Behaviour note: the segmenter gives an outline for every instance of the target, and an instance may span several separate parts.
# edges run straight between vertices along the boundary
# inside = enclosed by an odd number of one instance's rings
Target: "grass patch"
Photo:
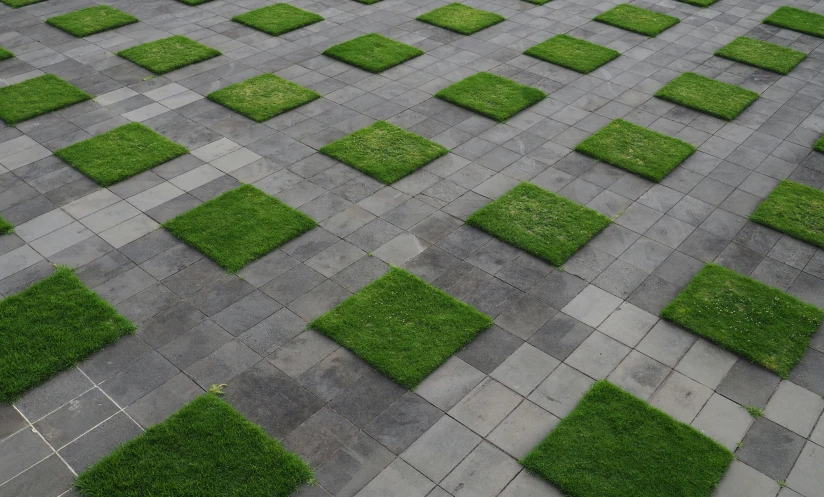
[[[737,38],[732,42],[718,50],[715,55],[738,62],[786,75],[797,65],[808,56],[804,53],[778,45],[743,36]]]
[[[818,37],[824,38],[824,15],[819,14],[792,7],[782,6],[769,16],[762,21],[764,23]]]
[[[262,428],[250,422],[232,407],[216,395],[207,393],[195,398],[165,421],[149,428],[142,435],[124,444],[80,475],[75,483],[80,494],[89,497],[106,497],[181,496],[196,495],[200,497],[288,497],[303,484],[313,480],[312,470],[297,455],[289,452],[276,440],[268,436]]]
[[[529,183],[522,183],[496,200],[478,210],[467,219],[468,224],[477,227],[502,240],[540,258],[557,267],[561,266],[564,262],[593,237],[609,225],[612,221],[600,213]]]
[[[246,265],[316,226],[316,222],[306,215],[251,185],[242,185],[166,222],[163,226],[173,234],[211,259],[230,272],[236,272]]]
[[[13,8],[18,8],[46,1],[47,0],[0,0],[3,3]]]
[[[195,6],[207,3],[212,1],[214,0],[177,0],[180,2],[191,6]]]
[[[112,185],[187,153],[186,148],[169,140],[151,129],[139,123],[131,123],[57,151],[53,153],[103,187]]]
[[[796,238],[820,247],[824,249],[824,191],[791,181],[785,180],[780,183],[749,217],[752,221],[765,225]]]
[[[678,0],[680,2],[700,7],[705,8],[711,6],[719,0]]]
[[[280,114],[310,102],[322,96],[318,93],[275,75],[266,73],[229,86],[209,94],[207,98],[258,122],[265,121]]]
[[[732,120],[760,97],[757,93],[734,85],[722,82],[694,73],[687,72],[677,77],[658,91],[655,96],[692,109],[697,110],[722,119]]]
[[[0,88],[0,117],[6,124],[13,125],[23,121],[91,99],[92,96],[54,75],[47,74],[15,84]]]
[[[495,13],[473,8],[459,3],[452,3],[447,5],[433,10],[418,17],[417,20],[443,28],[465,35],[470,35],[486,28],[504,21],[504,17]]]
[[[554,429],[551,433],[521,461],[528,470],[557,485],[564,494],[574,497],[659,497],[663,496],[708,497],[725,473],[734,457],[730,451],[688,425],[680,422],[606,381],[602,380],[594,383],[575,408]]]
[[[656,36],[681,21],[676,17],[656,12],[638,7],[628,4],[621,4],[595,17],[594,20],[620,28],[629,31],[652,37]]]
[[[4,235],[13,233],[14,232],[14,228],[12,224],[7,221],[0,216],[0,235]]]
[[[820,152],[824,153],[824,136],[823,136],[814,144],[813,149],[819,152]]]
[[[459,301],[404,270],[392,267],[387,273],[344,301],[334,309],[311,322],[308,326],[325,334],[353,352],[401,386],[412,389],[441,364],[476,337],[479,332],[492,324],[492,320],[472,307]]]
[[[564,34],[560,34],[526,50],[524,54],[582,73],[586,74],[620,56],[621,52]]]
[[[719,345],[786,378],[791,370],[799,361],[804,353],[812,335],[824,318],[823,311],[779,290],[720,266],[709,264],[702,269],[676,298],[662,310],[662,317],[715,342]]]
[[[401,43],[378,34],[374,33],[358,37],[340,44],[330,47],[322,54],[374,73],[378,73],[421,55],[423,51],[415,47]]]
[[[53,275],[31,286],[22,292],[0,301],[0,402],[12,402],[25,392],[60,372],[72,366],[104,346],[117,341],[120,336],[133,332],[136,327],[93,292],[85,287],[69,268],[59,267]]]
[[[538,89],[523,85],[503,77],[487,72],[480,72],[451,85],[436,93],[436,97],[501,122],[505,121],[522,110],[544,99],[546,94]]]
[[[526,1],[526,2],[541,6],[546,4],[553,0],[523,0]]]
[[[10,51],[0,47],[0,61],[6,60],[14,57],[14,54]]]
[[[289,4],[279,3],[247,12],[232,18],[233,21],[240,23],[271,35],[276,36],[325,20],[318,14],[300,9]]]
[[[616,119],[580,143],[574,150],[628,171],[655,182],[659,182],[664,178],[677,166],[691,155],[697,149],[693,145],[620,119]]]
[[[744,410],[745,408],[749,414],[755,419],[760,419],[763,415],[764,413],[763,409],[759,408],[755,406],[744,406]]]
[[[321,148],[320,152],[355,168],[386,184],[390,184],[408,175],[439,157],[447,154],[448,150],[439,144],[384,121],[379,121],[327,145]]]
[[[84,37],[117,28],[123,26],[139,22],[139,19],[131,15],[111,7],[105,5],[95,6],[63,15],[49,18],[46,22],[53,26],[77,37]]]
[[[383,0],[355,0],[358,2],[367,5],[371,5],[379,2]]]
[[[164,74],[179,68],[209,59],[221,55],[219,51],[182,36],[173,36],[140,45],[118,52],[118,55],[156,74]]]

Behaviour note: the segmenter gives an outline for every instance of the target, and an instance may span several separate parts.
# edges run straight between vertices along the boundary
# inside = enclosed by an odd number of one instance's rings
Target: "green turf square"
[[[660,182],[677,166],[690,156],[696,149],[693,145],[620,119],[616,119],[580,143],[574,150],[656,182]]]
[[[318,14],[300,9],[289,4],[279,3],[247,12],[243,14],[233,17],[232,20],[274,36],[280,35],[324,20],[324,18]]]
[[[46,1],[47,0],[0,0],[3,3],[13,8],[18,8],[38,3]]]
[[[0,47],[0,61],[6,60],[14,57],[14,54],[10,51]]]
[[[219,51],[182,36],[173,36],[126,49],[116,54],[156,74],[162,74],[221,55]]]
[[[378,73],[421,55],[423,51],[415,47],[401,43],[378,34],[374,33],[364,35],[326,49],[322,54],[374,73]]]
[[[805,352],[811,336],[824,319],[823,311],[777,289],[718,265],[708,264],[694,277],[683,291],[661,311],[662,317],[712,341],[725,348],[786,378]]]
[[[524,54],[582,73],[587,74],[621,55],[618,51],[563,34],[559,34],[526,50]]]
[[[0,216],[0,235],[4,235],[13,233],[14,232],[14,228],[12,224],[7,221]]]
[[[467,223],[480,229],[555,266],[559,267],[579,249],[611,223],[610,219],[595,211],[529,183],[522,183],[503,195],[475,212],[467,219]]]
[[[697,110],[722,119],[732,120],[760,97],[757,93],[734,85],[722,82],[694,73],[687,72],[682,74],[671,81],[657,92],[655,96],[692,109]]]
[[[139,22],[139,19],[131,15],[111,7],[105,5],[101,5],[80,10],[67,14],[49,18],[46,22],[51,25],[77,37],[84,37],[117,28],[123,26]]]
[[[787,74],[797,65],[808,56],[804,53],[778,45],[747,37],[739,37],[717,51],[715,55],[738,62],[783,74]]]
[[[474,8],[458,3],[452,3],[447,5],[433,10],[418,17],[417,20],[453,31],[465,35],[469,35],[504,21],[504,17],[498,14]]]
[[[692,497],[709,497],[735,457],[730,451],[692,427],[675,419],[606,381],[602,380],[594,383],[574,409],[521,461],[527,469],[553,483],[566,495],[573,497],[658,497],[669,496]]]
[[[318,93],[275,75],[266,73],[229,86],[209,94],[208,98],[253,120],[260,122],[265,121],[282,113],[303,105],[321,97]]]
[[[448,153],[447,149],[436,143],[384,121],[378,121],[347,136],[333,142],[321,148],[320,152],[363,172],[386,184],[391,184],[426,165],[435,159]]]
[[[83,472],[76,480],[76,487],[84,497],[100,497],[195,496],[202,497],[286,497],[292,495],[300,486],[313,480],[311,468],[295,454],[287,451],[280,442],[268,436],[261,427],[252,423],[227,403],[210,392],[197,397],[163,422],[148,428],[143,434],[121,445],[113,452]]]
[[[502,122],[545,98],[546,94],[542,91],[488,72],[480,72],[451,85],[435,94],[436,97],[456,105],[466,108],[489,118]]]
[[[824,248],[824,194],[821,190],[791,181],[786,180],[781,182],[757,208],[749,218],[753,221],[762,224],[819,247]]]
[[[652,37],[656,36],[681,21],[676,17],[648,10],[628,4],[621,4],[595,17],[594,20],[620,28],[629,31]]]
[[[135,326],[95,293],[85,287],[69,268],[59,267],[53,275],[31,286],[22,292],[0,301],[0,402],[12,402],[25,392],[78,362],[124,335],[134,331]]]
[[[787,6],[782,6],[769,16],[763,20],[764,23],[818,37],[824,37],[824,15],[819,14]]]
[[[19,83],[0,88],[0,117],[6,124],[13,125],[49,112],[56,111],[93,98],[91,96],[60,78],[50,74],[46,74]]]
[[[461,302],[404,270],[393,267],[387,273],[347,299],[332,310],[311,322],[308,326],[323,333],[350,350],[401,386],[412,389],[452,355],[469,343],[484,329],[492,325],[492,320],[469,305]]]
[[[824,153],[824,136],[823,136],[814,144],[813,149],[819,152],[820,152]]]
[[[235,272],[287,242],[316,227],[317,223],[308,216],[247,183],[166,222],[163,226],[173,234],[214,261],[228,271]]]
[[[131,123],[94,137],[77,143],[53,153],[102,186],[110,186],[187,153],[186,148],[169,140],[151,129],[139,123]]]

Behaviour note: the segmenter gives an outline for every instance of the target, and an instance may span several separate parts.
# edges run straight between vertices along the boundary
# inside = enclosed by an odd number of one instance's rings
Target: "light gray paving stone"
[[[606,335],[630,347],[635,347],[644,337],[647,333],[658,321],[657,317],[629,303],[624,301],[597,329]]]
[[[475,387],[472,391],[451,409],[448,414],[466,426],[482,436],[486,436],[523,400],[519,395],[495,380],[488,378]]]
[[[691,425],[723,445],[732,451],[743,438],[753,420],[749,413],[742,407],[720,395],[713,394]]]
[[[452,356],[434,371],[415,388],[416,393],[437,407],[443,410],[449,410],[471,391],[485,378],[484,374],[457,357]]]
[[[450,417],[443,416],[408,448],[399,456],[433,481],[439,482],[469,454],[483,440],[479,436]]]
[[[727,472],[720,482],[712,496],[717,497],[775,497],[781,487],[774,480],[741,462],[734,460],[731,464]]]
[[[562,497],[563,494],[558,489],[541,478],[536,476],[525,470],[522,470],[503,491],[499,497]]]
[[[560,420],[556,417],[526,399],[489,434],[488,440],[516,459],[521,459],[548,435]]]
[[[705,340],[701,339],[696,342],[679,362],[675,368],[679,372],[686,375],[712,389],[716,388],[736,362],[737,356]]]
[[[529,395],[528,399],[558,417],[563,418],[575,407],[595,380],[565,364],[561,364]]]
[[[441,486],[449,491],[456,497],[491,497],[497,495],[512,479],[521,470],[518,462],[487,442],[482,442],[441,482]]]
[[[597,331],[592,333],[565,361],[569,365],[595,379],[605,379],[618,365],[631,350],[615,340]]]
[[[633,349],[610,374],[607,379],[624,390],[644,400],[648,400],[671,372],[670,368]]]
[[[561,309],[562,312],[592,327],[597,327],[623,302],[618,298],[601,289],[594,286],[590,285],[577,295],[574,299]]]
[[[712,390],[701,384],[677,372],[673,372],[650,400],[651,405],[660,409],[682,422],[690,424],[712,395]]]
[[[820,396],[813,393],[789,381],[785,380],[781,382],[764,410],[765,417],[788,429],[793,431],[806,438],[810,436],[812,430],[824,407],[824,399]]]
[[[397,458],[358,493],[356,497],[380,497],[391,494],[396,493],[411,497],[425,497],[435,484],[401,459]]]
[[[807,442],[789,476],[787,479],[787,485],[805,496],[818,497],[824,496],[824,479],[820,470],[822,464],[824,464],[824,447],[819,446],[812,442]]]
[[[525,342],[491,373],[491,377],[523,396],[527,396],[539,384],[560,364],[558,360]]]

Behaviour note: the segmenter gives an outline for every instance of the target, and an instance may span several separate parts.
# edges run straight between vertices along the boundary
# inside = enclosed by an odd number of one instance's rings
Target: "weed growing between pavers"
[[[38,3],[46,1],[47,0],[0,0],[3,3],[13,8],[18,8]]]
[[[731,84],[722,82],[694,73],[688,73],[682,74],[660,89],[655,96],[692,109],[726,120],[732,120],[760,97],[757,93]]]
[[[743,36],[737,38],[716,52],[715,55],[735,61],[786,75],[797,65],[808,56],[804,53],[778,45]]]
[[[824,37],[824,15],[819,14],[787,6],[782,6],[769,16],[763,20],[764,23],[791,30],[819,37]]]
[[[303,105],[321,97],[319,93],[272,74],[262,74],[208,94],[207,98],[258,122],[265,121],[282,113]]]
[[[308,216],[251,185],[242,185],[166,222],[163,227],[182,240],[205,255],[228,271],[235,272],[287,242],[314,228],[318,224]]]
[[[12,224],[7,221],[0,216],[0,235],[4,235],[13,233],[14,232],[14,228]]]
[[[417,20],[453,31],[461,34],[468,35],[475,33],[486,28],[504,21],[504,17],[495,13],[473,8],[459,3],[452,3],[447,5],[433,10],[418,17]]]
[[[139,22],[139,19],[131,15],[111,7],[104,5],[92,7],[47,19],[47,23],[77,37],[84,37],[117,28],[123,26]]]
[[[291,5],[283,3],[280,3],[250,11],[232,18],[232,20],[274,36],[280,35],[324,20],[323,17],[315,13],[300,9]]]
[[[164,74],[183,67],[221,55],[219,51],[182,36],[173,36],[126,49],[116,54],[156,74]]]
[[[676,17],[656,12],[638,7],[628,4],[621,4],[611,9],[596,16],[594,20],[620,28],[629,31],[652,37],[656,36],[681,21]]]
[[[0,61],[6,60],[14,57],[14,54],[10,51],[0,47]]]
[[[139,123],[131,123],[94,137],[69,146],[53,153],[105,188],[187,153],[187,149]]]
[[[58,77],[51,74],[47,74],[5,87],[0,87],[0,117],[6,124],[13,125],[41,115],[50,112],[59,110],[75,104],[89,100],[93,97]]]
[[[700,335],[729,350],[786,378],[791,369],[798,363],[805,352],[811,336],[824,319],[823,311],[779,290],[720,266],[709,264],[702,269],[676,298],[662,310],[662,317]]]
[[[374,33],[358,37],[326,49],[322,54],[374,73],[378,73],[416,57],[423,55],[423,51],[415,47],[401,43],[378,34]]]
[[[124,335],[134,331],[135,326],[95,293],[84,286],[69,268],[59,267],[53,275],[31,286],[25,290],[0,301],[0,402],[12,402],[25,392],[78,362]]]
[[[230,405],[214,394],[206,393],[194,399],[162,423],[150,427],[138,437],[125,443],[81,474],[76,480],[76,487],[84,497],[143,497],[152,495],[214,497],[288,497],[302,485],[313,481],[312,469],[298,456],[286,450],[279,441],[268,436],[261,427],[250,422]]]
[[[371,125],[333,142],[321,148],[320,152],[359,170],[386,184],[391,184],[426,165],[435,159],[448,153],[447,149],[436,143],[384,121],[377,121]]]
[[[791,181],[785,180],[780,183],[749,217],[752,221],[765,225],[803,241],[824,248],[824,191]]]
[[[480,72],[451,85],[435,94],[436,97],[459,106],[466,108],[489,118],[502,122],[528,107],[544,99],[546,95],[543,91],[516,82],[491,73]]]
[[[615,50],[564,34],[560,34],[526,50],[524,54],[582,73],[586,74],[620,56],[620,52]]]
[[[387,273],[347,299],[332,310],[311,322],[308,326],[323,333],[350,350],[401,386],[412,389],[452,355],[469,343],[484,329],[492,325],[492,320],[472,307],[459,301],[404,270],[392,267]]]
[[[620,119],[616,119],[580,143],[574,150],[656,182],[660,182],[677,166],[689,157],[696,149],[693,145]]]
[[[595,211],[529,183],[522,183],[496,200],[478,210],[467,219],[467,223],[483,230],[499,239],[540,258],[558,268],[580,248],[611,223],[610,219]]]
[[[709,497],[734,458],[731,452],[705,435],[602,379],[594,383],[575,408],[553,429],[549,435],[522,460],[522,464],[530,471],[548,480],[570,497],[657,497],[668,496],[691,497]]]

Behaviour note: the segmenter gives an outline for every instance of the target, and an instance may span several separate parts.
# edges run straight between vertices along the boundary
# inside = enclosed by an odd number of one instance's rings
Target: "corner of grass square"
[[[714,55],[741,63],[786,75],[808,56],[805,53],[778,45],[747,37],[742,36],[737,38],[717,51]]]
[[[486,72],[479,72],[447,87],[436,93],[435,97],[467,109],[500,122],[504,122],[512,116],[544,99],[547,95],[539,89],[527,86],[497,75]]]
[[[14,232],[14,226],[0,216],[0,235],[5,235],[10,234]]]
[[[367,71],[375,73],[381,72],[397,65],[424,54],[424,52],[416,47],[399,42],[376,33],[370,33],[333,46],[325,50],[323,54]]]
[[[204,203],[164,223],[163,227],[177,237],[209,258],[228,271],[235,273],[251,262],[269,253],[287,242],[316,227],[317,223],[312,218],[249,184],[245,184]]]
[[[92,96],[58,77],[50,73],[4,87],[0,87],[0,117],[6,124],[13,125],[44,114],[62,109],[93,98]]]
[[[403,269],[392,267],[387,273],[351,296],[333,309],[309,323],[309,328],[317,330],[351,351],[399,385],[412,390],[446,360],[474,339],[483,330],[492,325],[492,319],[469,305],[458,300]]]
[[[760,97],[758,93],[727,83],[715,80],[699,74],[686,72],[675,78],[655,93],[656,97],[729,121],[735,118]]]
[[[114,8],[104,5],[91,7],[66,14],[49,18],[46,22],[53,26],[77,37],[84,37],[139,22],[138,18]]]
[[[3,61],[14,57],[14,53],[1,47],[0,48],[0,61]]]
[[[799,32],[824,39],[824,15],[788,6],[782,6],[762,21],[763,23],[773,25],[782,28]]]
[[[262,122],[288,111],[320,98],[321,94],[275,75],[267,73],[249,79],[223,88],[207,95],[209,99],[257,122]]]
[[[504,17],[498,14],[474,8],[458,3],[452,3],[435,9],[416,18],[417,20],[459,33],[459,34],[470,35],[486,28],[504,21]]]
[[[824,248],[824,191],[802,184],[788,180],[784,180],[764,199],[750,216],[750,220],[769,227],[798,239],[819,247]]]
[[[7,5],[12,8],[19,8],[30,5],[43,2],[48,0],[0,0],[3,3]]]
[[[813,149],[819,152],[824,153],[824,136],[823,136],[814,144]]]
[[[210,59],[221,55],[220,51],[202,44],[183,36],[177,35],[149,42],[126,49],[116,54],[146,69],[155,74],[164,74],[183,67]]]
[[[241,14],[234,17],[231,20],[274,36],[278,36],[315,23],[323,21],[323,17],[315,13],[307,11],[285,3],[278,3]]]

